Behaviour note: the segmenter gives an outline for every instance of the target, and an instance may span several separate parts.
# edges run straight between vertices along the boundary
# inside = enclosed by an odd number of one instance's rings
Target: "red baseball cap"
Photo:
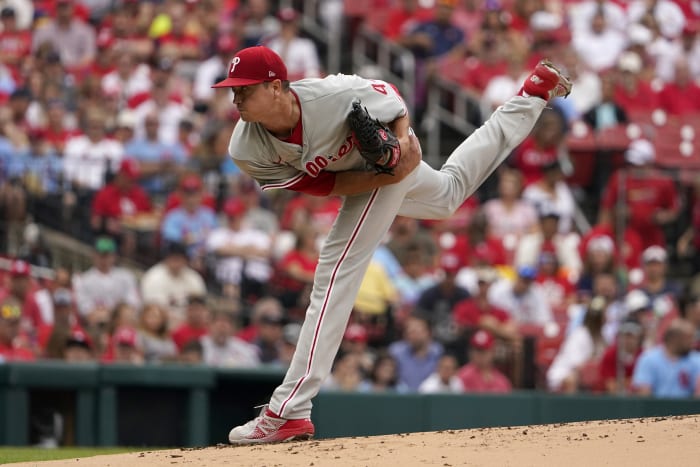
[[[348,341],[359,342],[367,342],[368,337],[366,329],[362,325],[355,323],[348,326],[344,334],[343,338]]]
[[[114,336],[114,342],[118,345],[122,345],[126,346],[135,347],[137,343],[137,334],[135,330],[131,327],[126,326],[122,326],[115,331]]]
[[[201,190],[202,186],[202,180],[198,175],[194,174],[189,174],[184,177],[181,182],[181,188],[185,191],[197,191]]]
[[[137,161],[133,159],[124,159],[120,165],[119,173],[124,175],[128,178],[132,180],[138,179],[139,175],[139,170]]]
[[[244,203],[239,199],[235,198],[230,198],[232,199],[227,200],[225,204],[223,209],[224,213],[228,216],[235,217],[239,216],[246,211],[246,207]]]
[[[266,82],[270,82],[278,79],[283,80],[287,80],[287,69],[281,58],[275,52],[268,48],[263,46],[254,46],[239,51],[233,58],[230,64],[227,78],[211,86],[214,88],[245,86]]]
[[[482,350],[487,350],[492,348],[494,343],[494,338],[492,334],[484,330],[480,330],[474,333],[470,341],[471,348]]]
[[[25,261],[21,260],[14,260],[11,265],[10,272],[11,277],[29,277],[31,272],[31,268],[29,264]]]

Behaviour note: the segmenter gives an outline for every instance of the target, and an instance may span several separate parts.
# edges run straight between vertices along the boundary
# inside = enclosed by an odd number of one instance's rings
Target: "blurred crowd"
[[[545,111],[532,132],[488,182],[449,219],[434,222],[397,217],[366,273],[326,390],[424,392],[507,392],[515,388],[538,388],[556,392],[587,391],[681,397],[700,394],[700,288],[698,255],[700,214],[694,199],[700,184],[656,168],[660,150],[652,134],[644,131],[614,154],[596,154],[605,161],[586,185],[574,180],[567,137],[576,122],[600,129],[662,110],[668,117],[700,115],[698,5],[692,1],[576,2],[438,0],[431,2],[377,0],[345,6],[352,23],[358,18],[414,53],[419,62],[417,103],[435,73],[454,78],[480,101],[483,117],[518,90],[524,72],[547,56],[573,76],[574,93]],[[325,75],[317,43],[301,34],[299,12],[265,0],[41,1],[6,0],[0,4],[0,200],[3,268],[0,289],[0,361],[59,359],[70,361],[203,364],[226,367],[287,366],[296,344],[323,239],[332,225],[342,200],[285,192],[265,192],[239,171],[228,156],[229,137],[238,117],[228,92],[209,88],[226,73],[229,59],[240,48],[262,42],[277,51],[287,63],[292,79]],[[75,271],[55,262],[43,231],[48,228],[76,237],[91,249],[91,266]],[[683,264],[686,275],[673,274]],[[364,16],[362,6],[377,13]]]

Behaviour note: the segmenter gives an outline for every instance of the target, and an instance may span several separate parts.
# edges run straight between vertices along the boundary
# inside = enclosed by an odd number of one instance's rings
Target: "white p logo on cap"
[[[240,63],[240,57],[234,57],[231,63],[230,69],[229,71],[229,75],[233,74],[236,66]]]

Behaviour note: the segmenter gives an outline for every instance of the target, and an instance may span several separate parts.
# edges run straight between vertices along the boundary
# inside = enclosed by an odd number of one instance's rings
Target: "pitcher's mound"
[[[17,466],[40,465],[44,467],[62,465],[82,467],[199,466],[273,467],[380,466],[400,467],[417,466],[538,466],[669,466],[697,465],[700,454],[700,416],[665,417],[502,428],[455,430],[370,437],[341,438],[260,446],[223,446],[206,448],[143,452],[39,463],[13,464]]]

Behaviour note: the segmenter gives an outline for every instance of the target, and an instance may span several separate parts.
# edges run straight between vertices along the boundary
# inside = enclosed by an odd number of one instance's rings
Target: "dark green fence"
[[[27,445],[37,441],[33,437],[34,419],[40,414],[55,411],[63,416],[66,434],[62,442],[75,445],[184,446],[202,446],[225,442],[229,428],[248,420],[256,414],[255,406],[266,402],[284,374],[274,369],[246,370],[222,370],[205,367],[171,366],[72,365],[44,362],[46,363],[0,365],[0,445]],[[317,429],[317,437],[357,436],[481,427],[527,425],[588,420],[691,414],[700,413],[700,401],[583,395],[563,396],[530,391],[501,395],[448,395],[321,393],[314,401],[313,419]]]

